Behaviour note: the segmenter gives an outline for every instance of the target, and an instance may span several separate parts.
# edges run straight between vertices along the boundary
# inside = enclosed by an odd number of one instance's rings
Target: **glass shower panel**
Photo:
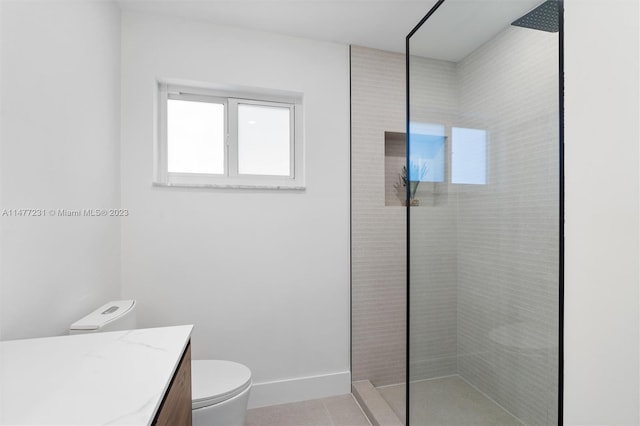
[[[445,0],[437,5],[408,37],[407,67],[408,79],[408,115],[407,168],[425,165],[427,171],[414,174],[415,202],[408,203],[409,274],[408,421],[410,425],[558,425],[559,412],[560,314],[560,225],[561,171],[560,84],[561,2],[533,0]],[[423,128],[442,128],[439,135],[424,136]]]

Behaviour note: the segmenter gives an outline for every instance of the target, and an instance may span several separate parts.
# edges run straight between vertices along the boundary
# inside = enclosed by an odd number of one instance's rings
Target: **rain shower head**
[[[559,13],[560,3],[556,0],[547,0],[523,16],[514,21],[511,25],[549,32],[559,32]]]

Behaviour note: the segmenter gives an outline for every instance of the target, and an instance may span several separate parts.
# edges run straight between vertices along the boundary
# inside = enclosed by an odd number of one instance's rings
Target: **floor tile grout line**
[[[331,426],[335,426],[335,423],[333,417],[332,417],[329,409],[327,406],[326,401],[325,403],[326,398],[325,398],[321,400],[323,406],[330,422],[331,422]]]

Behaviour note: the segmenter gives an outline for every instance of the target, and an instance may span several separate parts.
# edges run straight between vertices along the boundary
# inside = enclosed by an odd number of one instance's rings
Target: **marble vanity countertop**
[[[146,425],[152,422],[188,342],[192,329],[191,325],[30,339],[0,342],[0,425]]]

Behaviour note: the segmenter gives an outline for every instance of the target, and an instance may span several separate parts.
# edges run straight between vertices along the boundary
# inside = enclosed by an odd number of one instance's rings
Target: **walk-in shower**
[[[408,302],[406,422],[413,426],[440,425],[548,425],[561,423],[561,385],[562,227],[560,216],[562,205],[562,83],[561,79],[562,7],[561,1],[497,0],[440,0],[407,38],[407,182],[407,194]]]

